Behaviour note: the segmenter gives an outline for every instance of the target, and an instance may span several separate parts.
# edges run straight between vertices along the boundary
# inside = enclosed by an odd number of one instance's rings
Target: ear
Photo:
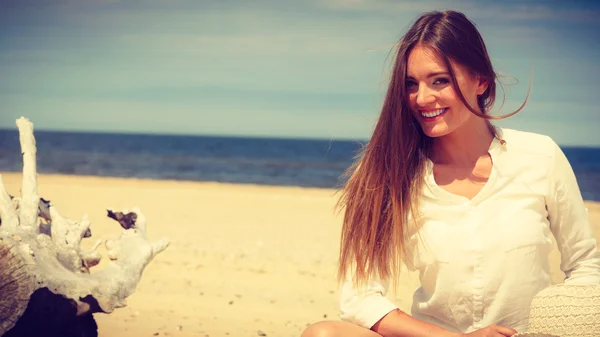
[[[478,85],[476,93],[477,93],[477,96],[482,95],[487,89],[489,84],[487,79],[481,78],[483,77],[478,77]]]

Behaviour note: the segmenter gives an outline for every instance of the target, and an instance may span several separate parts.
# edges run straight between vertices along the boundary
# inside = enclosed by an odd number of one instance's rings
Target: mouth
[[[443,115],[447,112],[449,108],[439,108],[441,109],[427,110],[419,110],[419,112],[421,116],[426,121],[431,121]]]

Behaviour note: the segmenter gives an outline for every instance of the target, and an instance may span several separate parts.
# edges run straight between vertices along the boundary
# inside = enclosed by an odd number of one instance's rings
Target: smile
[[[419,110],[420,113],[422,117],[429,119],[430,118],[434,118],[439,116],[445,113],[448,109],[449,108],[440,108],[442,109],[430,110],[426,111],[422,110]]]

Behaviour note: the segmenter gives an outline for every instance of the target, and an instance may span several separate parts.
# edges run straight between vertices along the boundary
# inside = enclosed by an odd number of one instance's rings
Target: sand
[[[333,211],[338,196],[335,190],[226,184],[205,182],[186,182],[52,175],[41,174],[38,181],[40,195],[52,201],[62,215],[74,219],[79,219],[87,212],[92,222],[92,238],[84,240],[84,246],[89,247],[98,239],[116,239],[121,229],[117,223],[106,217],[106,210],[139,207],[148,219],[148,233],[150,241],[168,237],[171,241],[170,246],[153,260],[147,268],[135,293],[128,298],[128,305],[109,314],[95,314],[101,336],[299,336],[307,324],[321,320],[338,318],[337,300],[338,292],[335,273],[341,217]],[[405,310],[409,309],[413,291],[418,285],[417,275],[405,273],[396,292],[389,295]],[[596,236],[600,241],[600,203],[586,202]],[[8,192],[18,196],[21,177],[19,173],[2,173]],[[553,250],[551,257],[554,283],[560,282],[563,276],[558,267],[559,253]],[[106,256],[96,270],[102,269],[108,262]]]

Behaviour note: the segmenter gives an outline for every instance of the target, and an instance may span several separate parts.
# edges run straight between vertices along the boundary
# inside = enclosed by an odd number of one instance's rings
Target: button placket
[[[484,286],[484,245],[479,235],[472,235],[472,239],[473,269],[472,289],[473,303],[473,326],[477,329],[483,328],[482,324],[483,316]],[[471,221],[477,218],[477,209],[476,205],[468,204],[467,213],[467,217],[469,221],[471,233],[476,233],[480,229],[476,228],[480,225],[477,221]]]
[[[481,250],[480,250],[475,253],[474,277],[473,282],[473,322],[475,328],[482,328],[481,323],[483,316],[483,299],[484,289],[483,266],[483,254]]]

